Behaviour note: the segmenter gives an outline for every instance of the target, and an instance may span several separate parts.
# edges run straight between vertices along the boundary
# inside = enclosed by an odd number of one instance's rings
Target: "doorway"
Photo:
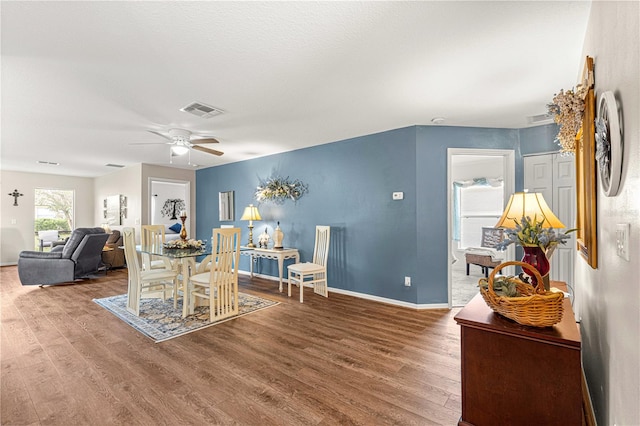
[[[190,186],[190,182],[186,181],[169,180],[153,178],[149,182],[149,192],[150,196],[149,205],[149,215],[148,224],[163,224],[169,226],[179,222],[179,218],[180,212],[185,211],[188,217],[191,217]]]
[[[467,276],[464,249],[470,246],[474,246],[473,241],[477,240],[476,248],[480,246],[482,227],[493,227],[500,216],[505,204],[515,187],[515,154],[514,150],[460,149],[449,148],[448,153],[448,237],[450,260],[448,264],[448,296],[449,306],[463,306],[478,293],[477,281],[486,275],[481,267],[471,265]],[[514,251],[511,246],[504,254],[505,259],[513,258]]]

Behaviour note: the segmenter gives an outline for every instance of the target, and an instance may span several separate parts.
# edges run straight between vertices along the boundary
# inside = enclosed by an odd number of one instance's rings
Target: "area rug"
[[[209,323],[209,306],[197,307],[192,315],[182,318],[182,299],[179,299],[177,309],[173,309],[173,299],[168,299],[164,302],[160,299],[142,299],[140,303],[140,315],[137,316],[126,310],[127,294],[92,300],[96,303],[109,311],[129,325],[158,343],[234,319],[279,304],[279,302],[264,299],[260,297],[239,292],[239,315]]]

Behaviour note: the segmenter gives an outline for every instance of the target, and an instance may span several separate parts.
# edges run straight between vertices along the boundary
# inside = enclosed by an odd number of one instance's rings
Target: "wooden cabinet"
[[[461,328],[462,414],[459,425],[489,426],[508,425],[561,425],[566,426],[582,424],[581,356],[581,343],[579,330],[574,318],[569,299],[564,300],[563,320],[553,327],[539,328],[520,325],[493,312],[478,294],[454,318]],[[560,288],[564,288],[564,283],[551,281],[551,285]]]

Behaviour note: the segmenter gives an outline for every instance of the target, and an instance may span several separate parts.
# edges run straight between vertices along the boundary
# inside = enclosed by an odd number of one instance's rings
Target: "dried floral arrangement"
[[[511,244],[515,244],[524,247],[538,246],[544,250],[549,258],[558,244],[565,245],[567,240],[570,238],[569,233],[576,231],[576,229],[568,229],[565,233],[557,232],[552,228],[544,228],[544,220],[538,220],[536,215],[532,220],[529,216],[523,217],[520,222],[516,221],[516,228],[512,229],[504,229],[506,235],[505,239],[494,247],[498,250],[504,250]]]
[[[554,121],[561,127],[555,140],[560,145],[562,153],[574,153],[576,148],[576,137],[582,125],[584,110],[584,98],[587,91],[586,87],[578,85],[576,90],[570,89],[566,91],[562,90],[558,93],[554,95],[553,102],[547,105],[549,113],[554,114]]]
[[[203,248],[204,244],[205,243],[201,240],[190,239],[188,240],[177,239],[164,243],[164,248],[169,249],[199,249]]]
[[[303,195],[308,192],[308,186],[299,180],[292,180],[288,177],[284,178],[277,176],[268,179],[260,184],[257,188],[255,194],[255,198],[260,202],[272,202],[276,204],[283,204],[286,199],[290,199],[295,202]]]

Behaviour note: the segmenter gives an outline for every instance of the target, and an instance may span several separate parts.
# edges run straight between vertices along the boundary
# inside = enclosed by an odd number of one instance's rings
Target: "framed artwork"
[[[234,221],[234,191],[226,191],[224,192],[219,192],[219,221]]]
[[[577,249],[581,257],[593,268],[597,269],[597,234],[596,181],[597,177],[595,153],[595,122],[594,69],[594,58],[586,57],[581,84],[588,88],[585,97],[585,105],[582,128],[576,137],[576,187],[577,209]]]

